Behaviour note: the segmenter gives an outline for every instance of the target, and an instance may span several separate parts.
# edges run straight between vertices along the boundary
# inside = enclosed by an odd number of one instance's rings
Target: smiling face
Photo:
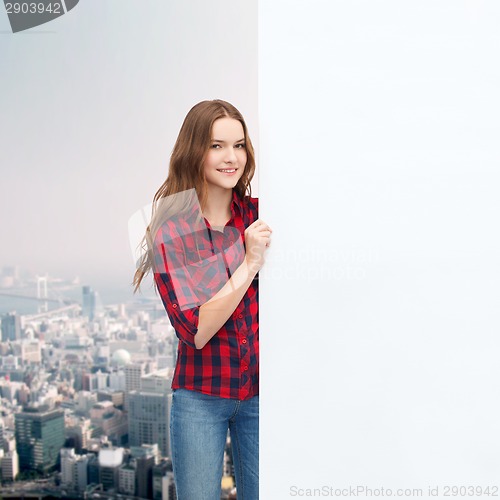
[[[242,125],[238,120],[227,117],[216,119],[213,124],[212,130],[210,147],[204,162],[204,171],[209,191],[216,192],[220,190],[232,190],[236,185],[243,174],[247,159],[247,155],[245,143],[245,135]]]

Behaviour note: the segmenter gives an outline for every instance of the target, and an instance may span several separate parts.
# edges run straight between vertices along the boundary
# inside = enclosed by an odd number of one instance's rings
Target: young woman
[[[258,198],[252,198],[250,184],[255,168],[254,152],[243,117],[235,107],[222,100],[200,102],[191,109],[185,119],[172,153],[168,177],[153,198],[153,215],[144,240],[147,250],[139,263],[133,282],[137,291],[143,276],[153,268],[154,281],[167,313],[179,339],[177,361],[172,383],[173,392],[170,428],[174,475],[178,500],[220,500],[224,448],[228,429],[231,436],[238,500],[258,500],[258,453],[259,379],[258,272],[264,264],[265,251],[270,244],[271,228],[258,217]]]

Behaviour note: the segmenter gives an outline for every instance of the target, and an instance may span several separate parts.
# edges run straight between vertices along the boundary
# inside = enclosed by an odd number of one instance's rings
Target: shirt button
[[[243,338],[242,341],[243,344],[246,344],[247,343],[247,339],[245,338]]]
[[[173,308],[177,308],[177,304],[175,302],[172,306]]]
[[[243,371],[247,371],[248,370],[248,366],[244,365],[242,368]]]
[[[239,314],[238,317],[240,319],[244,318],[243,317],[243,314]]]

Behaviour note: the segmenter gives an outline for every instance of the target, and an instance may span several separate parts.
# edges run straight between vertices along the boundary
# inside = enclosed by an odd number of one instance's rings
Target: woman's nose
[[[236,156],[235,152],[233,148],[228,148],[227,151],[225,158],[225,162],[228,163],[232,163],[236,162]]]

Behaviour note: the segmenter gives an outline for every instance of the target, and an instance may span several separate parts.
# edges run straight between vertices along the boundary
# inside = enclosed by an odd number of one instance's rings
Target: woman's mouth
[[[218,171],[227,175],[231,175],[235,173],[238,170],[234,168],[232,169],[217,169]]]

